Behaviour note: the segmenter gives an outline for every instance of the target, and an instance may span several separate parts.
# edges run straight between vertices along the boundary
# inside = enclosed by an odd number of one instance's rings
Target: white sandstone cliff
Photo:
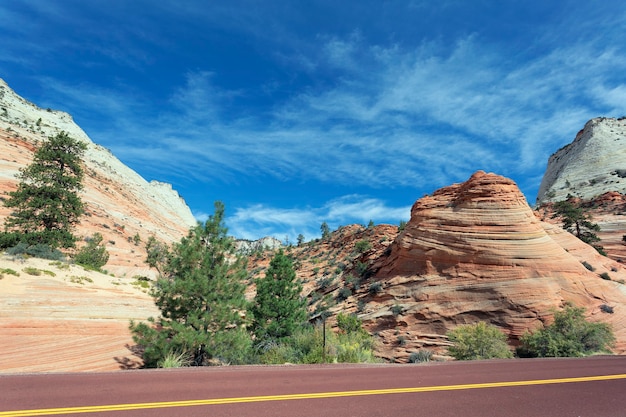
[[[547,168],[540,186],[537,198],[537,204],[553,201],[565,200],[569,193],[573,196],[588,200],[610,191],[616,191],[622,194],[626,193],[626,118],[615,119],[602,117],[590,120],[576,136],[575,140],[554,153],[549,159]]]

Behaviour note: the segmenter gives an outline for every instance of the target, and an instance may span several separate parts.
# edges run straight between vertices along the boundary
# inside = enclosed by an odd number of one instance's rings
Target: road
[[[578,359],[537,359],[437,363],[418,365],[330,365],[308,366],[262,366],[121,371],[108,373],[79,373],[0,375],[0,417],[64,415],[124,416],[211,417],[234,416],[276,417],[333,416],[462,416],[466,417],[561,416],[626,416],[626,356],[604,356]]]

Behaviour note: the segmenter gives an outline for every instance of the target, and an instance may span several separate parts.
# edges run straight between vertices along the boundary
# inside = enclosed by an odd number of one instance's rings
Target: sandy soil
[[[85,270],[79,266],[38,259],[16,259],[5,255],[0,257],[0,346],[0,373],[79,371],[106,371],[136,367],[141,363],[131,350],[133,343],[128,327],[130,319],[143,320],[150,316],[158,316],[158,311],[146,290],[133,283],[132,278],[119,278]]]

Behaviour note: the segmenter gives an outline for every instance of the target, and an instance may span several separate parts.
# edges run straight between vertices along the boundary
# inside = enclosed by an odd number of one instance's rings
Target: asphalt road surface
[[[626,356],[604,356],[578,359],[535,359],[436,363],[417,365],[330,365],[308,366],[262,366],[121,371],[108,373],[37,374],[0,375],[0,417],[39,416],[59,415],[203,417],[242,416],[268,417],[335,416],[419,416],[508,417],[515,416],[568,417],[589,416],[626,417]]]

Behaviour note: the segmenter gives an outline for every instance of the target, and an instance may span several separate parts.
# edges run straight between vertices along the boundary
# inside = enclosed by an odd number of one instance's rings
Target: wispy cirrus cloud
[[[299,234],[303,234],[309,240],[320,236],[320,226],[325,221],[333,230],[342,225],[358,223],[367,224],[370,220],[377,219],[381,222],[396,224],[401,220],[408,220],[410,213],[410,207],[391,207],[380,199],[357,195],[350,195],[334,199],[319,207],[309,207],[302,209],[287,209],[260,204],[253,204],[246,207],[237,208],[234,214],[226,219],[231,234],[241,238],[256,239],[262,236],[288,237],[290,241],[294,242]]]
[[[258,177],[344,187],[336,196],[351,195],[356,187],[381,190],[410,186],[418,194],[465,179],[478,168],[515,178],[530,200],[534,197],[549,154],[569,141],[591,116],[620,116],[626,114],[626,49],[623,43],[626,15],[622,9],[585,8],[585,13],[562,7],[558,17],[528,26],[529,36],[506,42],[482,30],[480,23],[441,35],[398,24],[403,18],[446,18],[464,2],[409,2],[336,5],[357,23],[343,29],[342,16],[329,15],[332,4],[321,2],[299,8],[286,1],[271,12],[248,1],[202,7],[197,4],[163,0],[146,9],[145,14],[128,13],[147,4],[116,2],[106,7],[90,5],[73,8],[50,2],[36,12],[40,22],[50,19],[77,37],[33,29],[41,45],[14,24],[5,26],[16,36],[0,57],[0,62],[18,62],[20,50],[32,52],[32,68],[40,68],[52,55],[63,52],[82,57],[67,68],[81,75],[102,64],[100,56],[115,64],[116,71],[100,73],[107,81],[106,88],[95,81],[68,81],[49,75],[36,77],[47,101],[38,104],[56,108],[55,103],[70,111],[95,141],[112,149],[116,155],[148,177],[234,186],[243,180],[259,185]],[[356,197],[359,215],[349,215],[351,196],[328,201],[311,209],[303,203],[291,210],[260,202],[236,208],[235,228],[245,236],[303,231],[315,236],[321,221],[358,222],[399,217],[385,202]],[[256,76],[260,69],[245,61],[219,67],[220,54],[229,55],[228,46],[220,44],[209,52],[199,48],[205,44],[228,43],[233,36],[260,61],[273,64],[267,74],[247,83],[228,77],[229,71]],[[193,58],[183,56],[183,43],[194,43]],[[141,78],[152,79],[147,91],[133,84]],[[153,75],[156,66],[168,68],[167,76]],[[168,65],[179,58],[188,60],[184,67]],[[216,53],[214,60],[195,59],[202,54]],[[185,35],[181,44],[170,43],[179,34]],[[132,77],[124,78],[122,70],[134,71]],[[196,207],[198,218],[203,218],[202,207]]]

